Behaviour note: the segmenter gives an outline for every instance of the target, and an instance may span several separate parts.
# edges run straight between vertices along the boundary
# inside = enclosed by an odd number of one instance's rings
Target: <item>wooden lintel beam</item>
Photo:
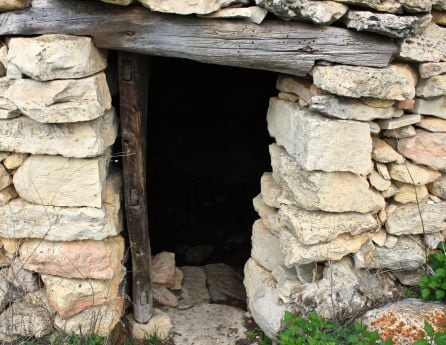
[[[128,7],[115,6],[97,1],[79,0],[33,0],[33,7],[26,10],[0,14],[0,35],[29,35],[55,33],[92,36],[99,47],[152,55],[186,58],[202,62],[266,70],[302,76],[309,72],[316,61],[320,60],[343,64],[376,67],[386,67],[397,48],[391,39],[371,34],[357,33],[346,29],[329,26],[317,26],[298,22],[269,19],[260,25],[241,20],[206,19],[189,16],[159,14],[137,5]]]

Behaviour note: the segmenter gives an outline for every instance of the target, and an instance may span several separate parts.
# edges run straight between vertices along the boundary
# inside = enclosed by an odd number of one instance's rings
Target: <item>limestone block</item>
[[[384,178],[375,170],[373,170],[369,176],[368,174],[368,178],[370,183],[376,190],[381,191],[385,191],[389,189],[391,185],[391,181]]]
[[[58,206],[79,207],[84,206],[102,208],[105,195],[106,167],[105,158],[101,157],[97,158],[79,159],[57,156],[31,155],[16,172],[13,179],[16,190],[20,197],[29,202],[42,205]]]
[[[268,11],[273,13],[277,16],[286,19],[305,20],[317,24],[326,25],[334,22],[341,18],[347,11],[348,7],[342,4],[337,3],[333,1],[323,1],[299,0],[291,2],[284,0],[256,0],[256,4],[267,9]]]
[[[438,75],[445,74],[446,72],[446,62],[429,62],[427,63],[423,63],[419,65],[419,69],[420,77],[424,79],[432,77]]]
[[[152,260],[152,279],[153,283],[160,285],[166,285],[170,284],[173,280],[175,275],[175,253],[169,252],[161,252],[154,256]]]
[[[382,192],[381,195],[385,198],[389,198],[395,195],[399,190],[394,184],[390,184],[392,185],[387,190]]]
[[[86,335],[90,334],[94,334],[105,337],[109,335],[119,321],[123,310],[123,300],[119,300],[110,305],[95,306],[75,315],[70,318],[64,319],[57,315],[54,320],[54,327],[58,330],[68,334]]]
[[[392,107],[380,108],[373,107],[366,104],[363,101],[355,99],[343,97],[338,97],[331,95],[323,95],[311,97],[310,110],[311,110],[333,117],[341,119],[349,120],[368,121],[376,119],[389,119],[393,117],[398,117],[403,115],[403,111]]]
[[[123,277],[123,274],[117,274],[112,280],[80,279],[69,279],[50,275],[42,274],[41,278],[45,285],[45,289],[49,304],[52,306],[59,316],[65,319],[73,316],[91,307],[108,303],[113,302],[119,299],[119,286]]]
[[[255,221],[253,228],[251,240],[252,244],[251,254],[252,258],[256,260],[262,266],[271,271],[277,266],[282,264],[283,261],[278,238],[273,234],[269,230],[263,223],[260,219]]]
[[[292,93],[286,92],[279,92],[277,96],[279,98],[286,101],[293,102],[299,102],[299,97],[296,95]]]
[[[9,202],[10,201],[18,196],[15,189],[13,185],[11,185],[5,188],[0,191],[0,208],[8,204]],[[3,222],[6,222],[6,219],[2,219]]]
[[[401,11],[401,2],[397,0],[336,0],[337,2],[342,3],[353,5],[360,7],[364,7],[377,10],[381,12],[398,13]]]
[[[377,331],[381,337],[387,337],[393,340],[393,344],[398,345],[409,344],[413,344],[419,339],[421,334],[424,335],[424,322],[427,321],[436,330],[440,332],[444,332],[444,324],[439,321],[446,315],[446,307],[443,303],[437,302],[430,302],[419,299],[413,299],[411,298],[400,301],[391,303],[383,307],[371,310],[366,313],[360,318],[360,322],[368,326],[371,331]]]
[[[225,8],[212,13],[206,15],[202,15],[202,17],[207,18],[238,18],[247,19],[257,24],[261,24],[267,15],[268,11],[258,6],[249,6],[251,7],[235,8]]]
[[[184,15],[193,14],[208,14],[216,11],[222,8],[237,4],[245,4],[249,2],[245,0],[214,0],[210,1],[206,0],[186,0],[182,1],[172,0],[138,0],[142,5],[148,8],[152,11],[159,12],[180,14]]]
[[[263,330],[268,337],[272,338],[276,337],[281,328],[281,325],[285,311],[288,309],[286,305],[281,303],[278,296],[276,283],[274,278],[270,272],[259,265],[254,259],[250,258],[245,265],[244,270],[244,285],[246,289],[248,300],[248,308],[257,325]]]
[[[420,97],[427,98],[431,98],[439,96],[446,96],[446,75],[439,75],[426,79],[422,79],[417,86],[416,91],[416,95]]]
[[[276,209],[268,206],[263,200],[262,194],[261,196],[260,194],[253,199],[253,205],[256,212],[258,213],[266,227],[272,232],[276,234],[281,231],[281,226],[278,219],[278,213]]]
[[[387,234],[385,230],[380,230],[377,232],[375,232],[370,235],[370,238],[373,242],[374,243],[381,247],[384,246],[385,243],[387,238]]]
[[[100,209],[91,207],[63,207],[45,206],[29,203],[22,199],[16,199],[11,201],[5,206],[0,207],[0,216],[2,220],[0,223],[0,236],[8,238],[39,238],[54,241],[97,240],[102,240],[108,237],[115,236],[121,232],[123,228],[123,222],[121,208],[121,181],[119,175],[114,175],[107,179],[104,207]],[[11,196],[16,195],[14,189]]]
[[[421,121],[421,118],[419,114],[408,114],[398,118],[383,120],[378,121],[378,125],[379,124],[381,129],[390,130],[408,126],[414,124],[415,124]]]
[[[371,169],[370,159],[371,145],[370,130],[367,124],[354,121],[343,121],[326,118],[294,103],[284,101],[277,98],[271,98],[267,117],[269,134],[276,138],[277,143],[285,148],[305,170],[342,171],[349,171],[360,174],[368,174]]]
[[[388,233],[396,236],[405,235],[410,235],[440,232],[446,229],[446,220],[444,216],[446,212],[446,202],[442,201],[435,204],[431,204],[427,202],[420,202],[419,205],[413,203],[397,206],[395,210],[389,214],[385,226]]]
[[[273,178],[271,173],[264,173],[261,178],[261,193],[264,201],[268,206],[276,208],[280,208],[280,203],[278,199],[282,193],[282,189]]]
[[[360,268],[375,269],[409,270],[413,270],[422,266],[425,262],[426,258],[424,248],[419,238],[415,239],[409,236],[405,236],[399,238],[395,246],[391,249],[384,247],[380,247],[375,245],[369,241],[358,252],[353,255],[356,267]]]
[[[446,132],[446,120],[440,118],[428,116],[424,116],[421,120],[417,125],[419,127],[427,130],[433,132]]]
[[[430,12],[432,8],[432,0],[400,0],[400,2],[403,6],[404,10],[405,10],[409,12]]]
[[[384,68],[376,68],[336,65],[334,66],[316,66],[313,71],[313,80],[315,85],[326,91],[342,96],[355,98],[368,97],[396,100],[403,100],[415,97],[415,91],[416,77],[414,71],[407,65],[394,65]]]
[[[372,137],[373,146],[372,153],[372,157],[375,161],[383,163],[387,163],[396,162],[401,164],[405,161],[404,157],[393,149],[389,144],[382,140],[376,137]]]
[[[312,82],[306,79],[289,76],[283,75],[279,75],[277,80],[276,87],[279,91],[293,94],[297,96],[299,100],[305,102],[306,104],[310,103],[311,94],[312,96],[311,90]]]
[[[294,203],[298,206],[307,210],[318,210],[332,212],[348,212],[350,211],[364,213],[374,212],[384,208],[384,200],[380,194],[369,189],[369,185],[366,178],[347,172],[334,172],[330,173],[319,171],[307,171],[302,169],[297,162],[280,147],[274,144],[270,148],[273,170],[273,176],[281,185],[289,191],[293,199],[290,203]]]
[[[24,161],[28,158],[29,154],[17,153],[13,153],[9,155],[2,162],[5,168],[9,170],[13,170],[16,169],[22,165]]]
[[[0,164],[0,191],[4,189],[12,184],[12,179],[11,177],[3,165],[4,164]]]
[[[419,164],[422,164],[437,170],[442,170],[446,169],[446,133],[434,133],[422,130],[421,128],[416,130],[417,135],[413,137],[401,139],[398,142],[398,152],[404,156]]]
[[[29,79],[22,79],[14,81],[6,91],[4,97],[16,105],[22,113],[39,122],[44,123],[65,123],[87,121],[93,120],[104,115],[106,111],[111,108],[111,97],[106,78],[105,73],[101,73],[82,79],[77,79],[57,80],[45,82],[40,82]]]
[[[384,137],[400,139],[402,138],[406,138],[415,136],[416,134],[415,128],[413,126],[409,125],[410,126],[401,127],[396,129],[388,130],[383,131],[383,135]]]
[[[432,22],[422,33],[415,33],[406,38],[400,43],[399,56],[404,59],[413,61],[424,62],[435,62],[446,61],[446,28],[442,28]]]
[[[427,100],[419,98],[416,99],[416,102],[414,107],[414,111],[423,115],[432,115],[441,118],[446,119],[446,97],[440,97]]]
[[[437,249],[440,243],[444,242],[444,238],[442,234],[443,233],[431,233],[433,234],[428,234],[424,235],[424,241],[425,243],[430,249],[435,250]]]
[[[377,220],[372,214],[363,214],[351,212],[339,213],[332,213],[316,211],[309,211],[290,205],[282,205],[279,212],[279,218],[281,222],[298,240],[303,245],[311,245],[328,242],[333,240],[341,234],[346,233],[353,235],[357,235],[369,231],[376,231],[379,227]]]
[[[106,115],[95,120],[87,122],[60,124],[45,124],[39,123],[25,116],[9,120],[0,120],[0,151],[11,151],[23,153],[40,154],[59,155],[78,158],[93,157],[103,154],[115,141],[117,134],[117,123],[114,110],[109,110]]]
[[[88,37],[74,36],[58,34],[50,34],[36,37],[12,37],[8,42],[9,52],[8,57],[10,63],[14,64],[23,74],[28,76],[35,80],[44,81],[56,79],[76,79],[86,77],[101,71],[105,69],[107,64],[106,55],[95,47],[92,38]]]
[[[122,237],[118,236],[100,241],[92,241],[52,242],[44,240],[34,239],[27,239],[20,248],[20,255],[24,263],[24,267],[29,270],[44,274],[53,275],[67,278],[94,279],[112,279],[116,275],[121,273],[121,261],[124,255],[124,241]]]
[[[423,185],[417,186],[410,184],[400,183],[396,183],[399,190],[397,194],[395,194],[394,199],[397,202],[404,204],[415,202],[419,202],[427,198],[428,194],[427,187]]]
[[[19,10],[27,7],[31,4],[31,0],[4,0],[6,1],[2,1],[0,5],[0,10],[1,12],[6,11]]]
[[[131,314],[127,315],[128,320],[131,334],[132,338],[140,340],[146,340],[152,335],[156,335],[159,339],[163,340],[168,337],[169,333],[172,328],[172,323],[170,318],[168,314],[156,308],[155,309],[152,317],[147,324],[143,324],[136,322]]]
[[[445,200],[446,200],[446,176],[444,173],[440,178],[435,181],[430,185],[429,186],[429,190],[432,194]]]
[[[391,37],[400,38],[404,38],[412,31],[418,32],[424,29],[430,22],[432,16],[428,15],[423,17],[411,16],[399,16],[392,14],[375,13],[368,11],[349,11],[344,18],[347,28],[354,29],[358,31],[366,31],[373,32]]]
[[[386,180],[391,180],[391,178],[387,165],[382,163],[376,163],[376,169],[380,176]]]
[[[430,169],[426,167],[414,164],[407,160],[404,164],[389,164],[389,172],[392,179],[398,181],[409,184],[420,185],[425,185],[434,181],[442,175],[438,172]]]
[[[15,118],[21,115],[20,111],[16,105],[10,101],[2,97],[0,99],[0,120],[6,119],[10,119]]]
[[[359,235],[352,236],[348,234],[341,234],[329,243],[321,243],[309,246],[302,245],[292,233],[288,231],[282,231],[280,235],[280,243],[284,259],[285,267],[291,267],[295,265],[299,265],[330,260],[338,260],[347,255],[359,251],[362,245],[368,240],[368,236],[364,233]]]
[[[370,132],[373,136],[373,134],[377,134],[380,133],[380,129],[379,125],[375,122],[371,121],[368,122],[370,128]]]

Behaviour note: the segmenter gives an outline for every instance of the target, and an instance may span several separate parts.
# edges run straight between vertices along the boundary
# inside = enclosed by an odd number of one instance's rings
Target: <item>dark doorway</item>
[[[148,121],[148,165],[149,225],[153,253],[165,250],[176,252],[177,265],[223,262],[240,269],[250,255],[250,241],[252,224],[258,217],[253,209],[252,200],[260,191],[260,178],[263,172],[271,170],[268,149],[268,145],[271,141],[267,131],[266,116],[269,98],[276,93],[275,87],[276,73],[204,64],[181,59],[165,58],[153,58],[151,68]],[[210,255],[202,262],[188,262],[185,255],[187,248],[198,246]]]

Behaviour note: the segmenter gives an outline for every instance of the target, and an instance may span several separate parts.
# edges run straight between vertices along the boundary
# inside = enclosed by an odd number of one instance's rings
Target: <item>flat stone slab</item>
[[[403,40],[400,46],[399,55],[402,59],[422,62],[439,62],[446,61],[446,28],[443,28],[433,23],[431,23],[425,30],[420,33],[414,33]]]

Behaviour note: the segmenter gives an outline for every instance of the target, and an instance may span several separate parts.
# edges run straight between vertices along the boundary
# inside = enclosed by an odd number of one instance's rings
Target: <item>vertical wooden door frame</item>
[[[132,293],[133,315],[136,322],[145,323],[149,321],[153,313],[153,300],[151,270],[151,250],[150,245],[146,182],[146,137],[149,75],[150,71],[149,57],[144,55],[118,51],[118,60],[119,91],[120,105],[120,122],[123,158],[123,184],[127,225],[129,237],[132,263]]]

